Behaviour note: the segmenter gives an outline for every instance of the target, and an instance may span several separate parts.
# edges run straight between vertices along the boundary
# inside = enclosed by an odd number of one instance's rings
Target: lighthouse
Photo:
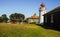
[[[39,9],[39,24],[42,25],[43,25],[44,21],[44,16],[43,16],[46,12],[45,4],[42,2]]]

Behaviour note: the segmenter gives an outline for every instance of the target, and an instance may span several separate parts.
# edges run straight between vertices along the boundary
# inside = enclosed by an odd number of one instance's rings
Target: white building
[[[39,9],[39,24],[42,25],[43,25],[44,21],[44,16],[43,16],[46,12],[45,4],[42,2],[40,6],[41,6]]]
[[[36,13],[32,16],[27,18],[28,23],[36,23],[37,25],[39,17],[39,16],[36,15]]]

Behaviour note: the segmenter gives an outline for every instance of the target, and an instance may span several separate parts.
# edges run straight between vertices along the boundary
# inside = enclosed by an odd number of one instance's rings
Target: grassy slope
[[[0,24],[0,37],[60,37],[60,32],[52,30],[45,29],[39,26],[32,24],[19,25],[12,24],[8,24],[2,23],[4,24]]]

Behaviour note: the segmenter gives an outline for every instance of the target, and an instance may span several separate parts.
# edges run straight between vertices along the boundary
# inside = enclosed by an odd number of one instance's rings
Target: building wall
[[[54,28],[60,29],[60,11],[56,12],[55,13],[44,16],[44,25]]]
[[[56,25],[54,27],[60,28],[60,11],[54,14],[54,19],[53,17],[54,21],[54,25]]]
[[[51,16],[49,14],[48,16],[44,16],[44,24],[48,26],[51,24]]]
[[[28,23],[30,23],[34,22],[38,23],[38,19],[28,19]]]

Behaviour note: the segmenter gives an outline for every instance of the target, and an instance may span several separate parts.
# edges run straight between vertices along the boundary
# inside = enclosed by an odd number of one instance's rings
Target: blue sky
[[[20,13],[24,14],[26,18],[32,16],[35,12],[38,16],[39,14],[39,9],[40,5],[42,2],[43,1],[45,3],[47,10],[47,12],[59,6],[60,6],[60,0],[4,0],[0,0],[0,17],[2,14],[6,14],[8,16],[13,13]]]

